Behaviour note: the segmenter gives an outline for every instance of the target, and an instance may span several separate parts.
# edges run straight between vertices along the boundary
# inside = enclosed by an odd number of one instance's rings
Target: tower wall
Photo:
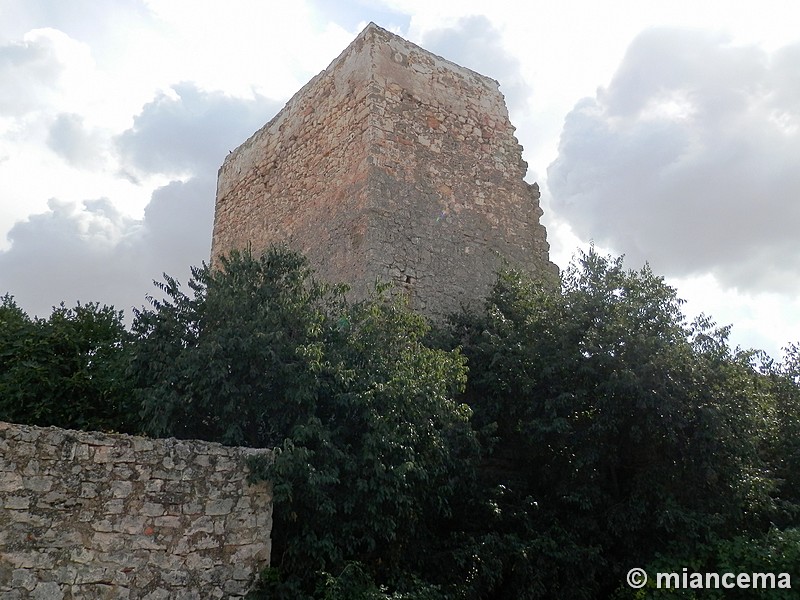
[[[549,260],[545,229],[539,222],[538,188],[523,181],[526,167],[497,82],[430,53],[371,23],[330,66],[302,88],[276,117],[227,158],[219,173],[212,256],[248,245],[259,251],[273,242],[285,242],[306,254],[323,279],[350,284],[356,297],[364,297],[377,279],[394,281],[412,299],[412,305],[435,318],[485,297],[503,263],[534,273],[558,270]]]

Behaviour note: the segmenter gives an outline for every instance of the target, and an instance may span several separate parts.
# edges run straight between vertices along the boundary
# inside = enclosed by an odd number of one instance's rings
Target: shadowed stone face
[[[212,257],[250,244],[255,252],[282,241],[307,255],[323,279],[350,284],[354,297],[366,296],[376,279],[391,280],[410,297],[414,307],[436,318],[485,297],[503,263],[534,273],[557,272],[557,267],[549,261],[545,229],[540,223],[539,188],[524,181],[526,165],[497,82],[445,60],[371,23],[331,65],[302,88],[268,124],[227,157],[219,173]]]

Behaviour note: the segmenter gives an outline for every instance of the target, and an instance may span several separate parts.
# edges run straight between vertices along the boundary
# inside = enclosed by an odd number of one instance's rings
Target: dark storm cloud
[[[753,47],[735,47],[721,37],[697,31],[653,30],[642,33],[632,44],[609,86],[598,90],[596,97],[581,100],[566,118],[561,137],[558,157],[548,168],[548,184],[552,197],[552,209],[572,226],[578,235],[625,254],[632,265],[649,261],[657,271],[676,276],[713,272],[726,286],[754,290],[780,290],[795,287],[800,277],[800,249],[796,242],[800,221],[800,44],[769,55]]]
[[[11,43],[0,47],[0,116],[18,116],[39,108],[45,105],[48,98],[63,71],[63,66],[58,60],[56,50],[51,40],[44,36],[37,39]]]
[[[527,103],[530,91],[520,72],[520,62],[506,51],[502,44],[502,35],[485,16],[477,15],[461,18],[454,27],[433,30],[426,33],[421,43],[424,48],[460,65],[492,78],[499,82],[509,108],[513,110],[524,107]]]
[[[232,99],[216,93],[204,93],[185,83],[177,88],[178,98],[163,97],[147,105],[135,121],[134,127],[120,136],[122,168],[153,173],[168,173],[180,170],[193,175],[185,181],[174,181],[154,192],[141,220],[125,217],[109,199],[86,201],[79,205],[50,200],[48,211],[16,224],[9,234],[10,249],[0,253],[0,294],[10,292],[28,313],[44,316],[62,300],[67,303],[97,301],[113,305],[130,315],[130,308],[144,304],[146,295],[155,291],[152,282],[166,272],[185,282],[191,265],[198,265],[209,258],[217,170],[228,150],[235,147],[272,116],[278,105],[263,98],[252,100]],[[62,155],[69,156],[81,135],[78,119],[67,114],[51,131],[51,146],[63,144]]]

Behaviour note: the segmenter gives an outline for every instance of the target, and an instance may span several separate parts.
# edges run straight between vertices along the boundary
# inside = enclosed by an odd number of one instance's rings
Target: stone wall
[[[259,569],[270,562],[271,494],[267,484],[247,485],[246,457],[255,450],[225,447],[211,442],[153,439],[0,423],[0,596],[4,599],[73,599],[118,598],[162,600],[187,599],[240,598],[246,593]]]
[[[212,256],[250,245],[257,252],[276,242],[286,242],[309,257],[323,279],[351,284],[355,296],[364,297],[377,279],[392,281],[410,297],[414,306],[431,316],[443,315],[486,295],[500,267],[507,264],[535,274],[559,272],[550,261],[545,228],[541,225],[538,186],[523,181],[527,169],[497,82],[437,56],[371,23],[329,67],[304,86],[275,118],[227,157],[219,172]]]

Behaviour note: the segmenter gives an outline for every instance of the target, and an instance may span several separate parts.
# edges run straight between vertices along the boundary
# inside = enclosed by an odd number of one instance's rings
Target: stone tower
[[[364,297],[374,286],[376,279],[393,281],[410,296],[413,307],[437,318],[484,297],[495,280],[496,272],[504,263],[533,273],[559,272],[549,260],[545,228],[540,223],[539,188],[522,180],[527,170],[498,82],[437,56],[371,23],[361,32],[345,51],[290,99],[283,110],[226,158],[219,172],[211,258],[251,243],[254,252],[283,241],[307,255],[322,280],[349,283],[354,297]]]

